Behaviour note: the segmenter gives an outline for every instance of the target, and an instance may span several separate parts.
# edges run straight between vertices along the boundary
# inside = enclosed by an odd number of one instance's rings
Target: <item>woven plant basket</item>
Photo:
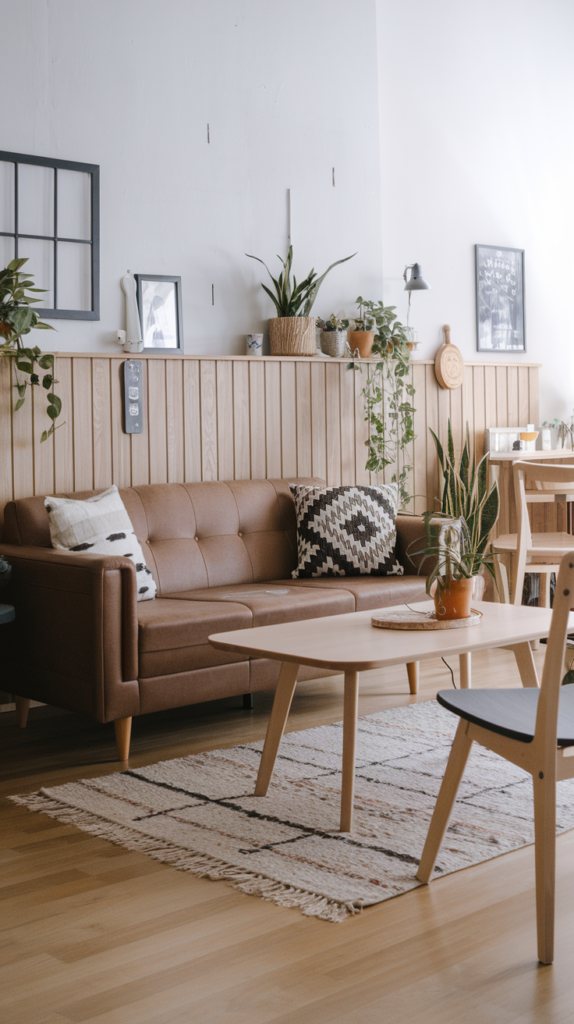
[[[321,349],[323,353],[332,357],[343,357],[345,354],[345,348],[347,340],[347,330],[341,331],[321,331]]]
[[[294,356],[314,356],[316,351],[315,332],[315,317],[286,317],[284,318],[270,318],[269,323],[269,330],[271,355]]]

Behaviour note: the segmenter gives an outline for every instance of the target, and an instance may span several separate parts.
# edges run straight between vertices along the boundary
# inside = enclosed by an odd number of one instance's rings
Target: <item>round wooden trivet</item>
[[[450,326],[445,324],[443,328],[445,341],[438,351],[435,358],[435,372],[439,385],[444,389],[455,389],[461,386],[464,378],[464,361],[461,353],[457,347],[450,342]]]
[[[471,616],[463,619],[437,619],[435,611],[421,612],[413,611],[409,609],[404,610],[398,609],[373,615],[371,621],[372,625],[378,628],[397,630],[436,630],[465,627],[477,625],[482,617],[482,613],[475,609],[471,609]]]

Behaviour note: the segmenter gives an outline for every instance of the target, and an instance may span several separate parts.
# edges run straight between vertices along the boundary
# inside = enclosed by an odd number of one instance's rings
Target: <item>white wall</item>
[[[286,189],[292,189],[292,232],[297,276],[359,250],[354,260],[327,278],[313,312],[321,316],[352,302],[360,291],[376,295],[381,289],[380,194],[375,0],[289,0],[81,0],[0,0],[4,97],[0,118],[0,147],[5,150],[101,164],[101,321],[53,321],[59,332],[49,340],[60,351],[113,351],[115,329],[124,325],[120,279],[125,271],[182,275],[185,352],[220,353],[244,351],[244,333],[261,330],[273,309],[259,285],[266,271],[243,254],[250,251],[279,267],[275,254],[287,251]],[[350,61],[354,47],[360,44],[360,66]],[[215,284],[215,306],[211,304],[211,285]]]
[[[476,352],[474,264],[474,243],[525,248],[527,353],[506,358],[541,362],[541,418],[570,415],[574,404],[574,186],[574,134],[571,127],[574,104],[574,5],[571,0],[434,0],[377,0],[382,182],[384,301],[397,305],[400,315],[407,315],[402,273],[405,264],[420,262],[433,291],[413,294],[411,323],[419,332],[422,357],[435,356],[444,323],[452,325],[452,338],[468,360],[505,358]]]

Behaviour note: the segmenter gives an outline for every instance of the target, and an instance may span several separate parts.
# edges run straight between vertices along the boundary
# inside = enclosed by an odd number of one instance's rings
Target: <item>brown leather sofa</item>
[[[126,558],[55,550],[51,546],[47,513],[41,496],[15,500],[6,506],[3,541],[0,551],[13,566],[13,580],[5,598],[16,606],[16,621],[2,630],[3,689],[18,695],[17,704],[20,724],[25,724],[30,699],[92,715],[101,723],[115,721],[119,760],[127,760],[132,716],[276,687],[279,663],[227,654],[210,646],[207,636],[217,632],[380,607],[424,598],[424,579],[411,571],[403,577],[359,577],[292,580],[291,571],[296,565],[296,526],[292,497],[286,480],[246,481],[152,485],[124,489],[120,492],[156,581],[158,598],[137,603],[135,566]],[[423,532],[420,518],[400,515],[397,520],[399,557],[409,572],[406,547]],[[313,669],[301,669],[301,679],[326,674]],[[68,495],[82,500],[97,491]]]

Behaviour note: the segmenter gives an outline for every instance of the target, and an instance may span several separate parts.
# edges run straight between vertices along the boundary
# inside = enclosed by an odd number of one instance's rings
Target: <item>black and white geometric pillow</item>
[[[396,519],[398,499],[398,488],[394,483],[377,486],[362,486],[320,487],[309,485],[290,485],[295,504],[297,523],[298,567],[292,573],[292,578],[315,578],[325,576],[349,576],[372,575],[377,576],[404,575],[404,569],[396,556]]]
[[[44,503],[48,513],[52,546],[57,549],[127,557],[135,563],[138,601],[149,600],[156,597],[156,585],[153,575],[146,565],[143,552],[126,509],[115,485],[107,490],[86,500],[51,497],[46,497]]]

